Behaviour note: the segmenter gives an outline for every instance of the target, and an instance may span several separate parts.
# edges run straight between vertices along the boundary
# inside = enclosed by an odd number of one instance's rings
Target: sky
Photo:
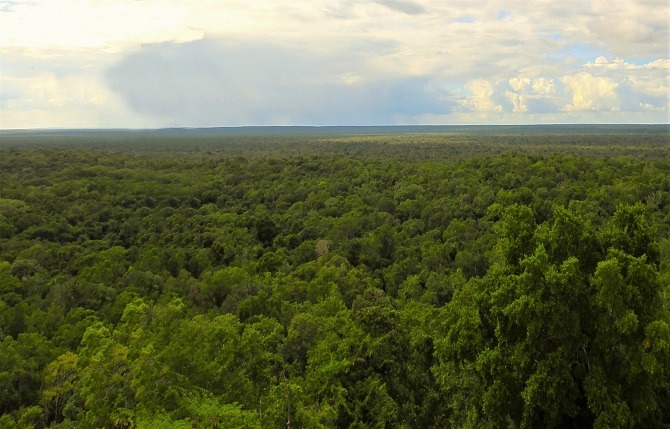
[[[255,0],[29,0],[25,1],[0,1],[0,129],[41,128],[142,128],[271,125],[517,124],[568,123],[670,123],[670,3],[666,0],[366,0]]]

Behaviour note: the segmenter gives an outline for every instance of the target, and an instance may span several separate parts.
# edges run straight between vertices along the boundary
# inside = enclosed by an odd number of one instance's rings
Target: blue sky
[[[384,0],[274,1],[192,0],[33,0],[29,1],[0,1],[0,128],[150,128],[180,126],[464,124],[595,123],[668,123],[670,73],[668,19],[670,7],[667,1],[619,1],[479,0]]]

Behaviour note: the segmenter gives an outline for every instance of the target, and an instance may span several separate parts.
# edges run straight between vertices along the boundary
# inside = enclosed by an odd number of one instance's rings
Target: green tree
[[[555,212],[552,226],[540,225],[529,235],[524,225],[528,226],[531,213],[522,207],[511,206],[497,228],[505,234],[501,239],[502,263],[496,265],[483,280],[472,280],[456,293],[448,308],[445,338],[439,342],[437,353],[440,362],[434,370],[443,389],[451,398],[452,423],[459,425],[490,425],[494,427],[546,427],[581,426],[612,427],[655,426],[668,418],[665,404],[668,388],[667,362],[670,350],[668,316],[664,311],[657,268],[646,256],[654,250],[633,245],[627,248],[643,255],[635,256],[613,246],[598,262],[596,232],[586,221],[559,208]],[[609,237],[618,237],[617,231],[609,230],[600,246],[622,243]],[[613,229],[620,225],[621,214],[613,216]],[[637,218],[637,223],[636,230],[644,229],[644,218]],[[647,237],[637,240],[648,245],[652,242]],[[631,208],[623,207],[619,211],[628,212]]]
[[[66,406],[72,407],[70,401],[73,397],[77,384],[78,379],[77,366],[77,355],[67,352],[52,361],[45,369],[44,378],[44,385],[41,394],[41,401],[44,411],[44,417],[47,424],[54,422],[59,422],[63,420],[63,412]]]

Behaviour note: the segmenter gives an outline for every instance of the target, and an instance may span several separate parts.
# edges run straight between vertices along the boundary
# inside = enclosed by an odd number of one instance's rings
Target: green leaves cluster
[[[66,428],[387,427],[658,427],[669,422],[670,307],[670,165],[665,161],[554,156],[502,155],[454,161],[400,161],[389,158],[309,156],[247,158],[202,154],[143,154],[48,149],[0,152],[0,427]]]
[[[500,243],[501,262],[492,267],[486,276],[459,290],[447,307],[446,336],[436,345],[440,364],[435,370],[441,386],[452,398],[452,421],[457,427],[484,423],[493,427],[554,427],[575,426],[608,428],[613,427],[654,427],[667,419],[668,368],[670,329],[667,302],[663,302],[663,287],[659,280],[657,263],[650,261],[658,253],[641,203],[633,206],[620,206],[614,216],[597,231],[588,220],[561,207],[555,209],[553,223],[532,227],[533,212],[526,206],[510,206],[497,227],[502,236]]]

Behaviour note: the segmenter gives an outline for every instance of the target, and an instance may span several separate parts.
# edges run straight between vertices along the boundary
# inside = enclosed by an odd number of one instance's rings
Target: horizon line
[[[361,128],[450,128],[466,127],[468,128],[497,127],[501,128],[512,127],[549,127],[564,126],[568,127],[581,126],[611,126],[615,127],[628,126],[670,126],[670,122],[628,123],[537,123],[529,124],[525,123],[513,124],[404,124],[382,125],[224,125],[202,126],[180,126],[147,128],[121,127],[47,127],[25,128],[0,128],[0,133],[9,132],[42,132],[75,131],[156,131],[183,130],[219,130],[224,129],[228,130],[243,129],[308,129]]]

